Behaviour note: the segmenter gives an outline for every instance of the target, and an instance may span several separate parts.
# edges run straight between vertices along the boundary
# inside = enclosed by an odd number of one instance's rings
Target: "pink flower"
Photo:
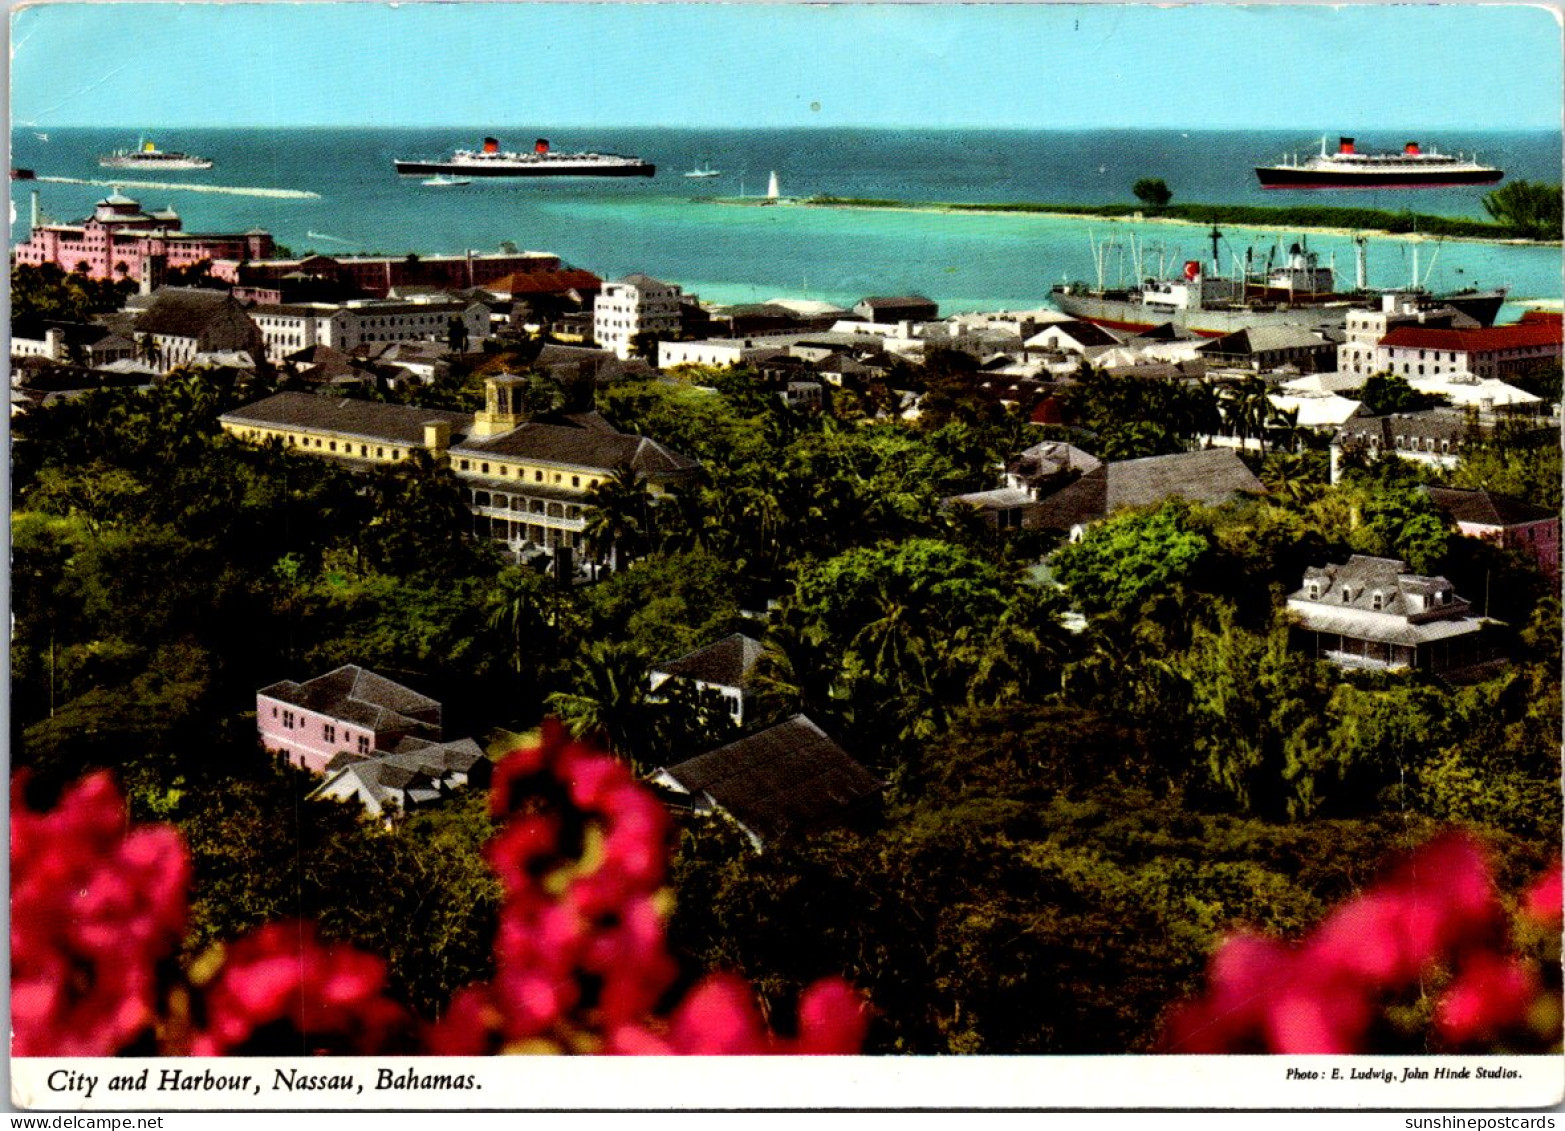
[[[1562,920],[1562,872],[1560,863],[1556,863],[1526,894],[1523,905],[1524,914],[1542,926],[1558,928]]]
[[[217,1056],[235,1053],[300,1054],[367,1054],[392,1050],[407,1021],[401,1007],[383,996],[384,962],[347,946],[319,942],[312,923],[269,923],[228,947],[221,969],[203,995],[207,1025],[192,1037],[190,1055]]]
[[[1434,1019],[1435,1030],[1447,1045],[1462,1046],[1495,1039],[1507,1030],[1524,1024],[1529,1010],[1541,991],[1541,984],[1536,971],[1509,957],[1484,953],[1475,956],[1458,974],[1437,1003]]]
[[[174,950],[183,933],[190,866],[182,841],[172,828],[147,828],[129,832],[121,794],[107,773],[96,773],[67,789],[54,810],[40,814],[26,806],[21,776],[13,781],[11,938],[14,1052],[20,1055],[110,1055],[148,1033],[157,1015],[159,991],[157,964]]]
[[[1452,989],[1437,1027],[1449,1040],[1462,1041],[1493,1032],[1497,1017],[1512,1018],[1520,988],[1518,965],[1500,966],[1494,948],[1503,942],[1504,918],[1483,855],[1472,839],[1453,833],[1426,844],[1373,887],[1330,913],[1296,949],[1272,940],[1239,934],[1224,941],[1212,960],[1206,995],[1173,1008],[1166,1022],[1163,1045],[1167,1051],[1194,1053],[1272,1052],[1300,1054],[1365,1052],[1371,1030],[1388,1001],[1416,993],[1419,980],[1444,967],[1461,966],[1465,972]]]

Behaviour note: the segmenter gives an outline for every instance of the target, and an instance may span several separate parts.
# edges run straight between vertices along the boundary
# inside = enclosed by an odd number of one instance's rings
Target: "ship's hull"
[[[1442,169],[1438,168],[1420,169],[1345,171],[1314,169],[1305,167],[1279,166],[1275,167],[1257,167],[1255,171],[1263,188],[1312,189],[1343,189],[1445,187],[1469,185],[1492,184],[1503,178],[1503,171],[1496,169],[1470,168]]]
[[[132,157],[111,157],[99,158],[98,165],[107,168],[122,168],[165,171],[183,171],[212,169],[214,164],[211,160],[196,158],[152,159]]]
[[[1217,337],[1244,329],[1271,326],[1296,326],[1308,329],[1341,328],[1345,323],[1349,307],[1366,305],[1371,299],[1345,296],[1326,304],[1292,306],[1282,310],[1186,310],[1162,311],[1128,300],[1056,291],[1050,295],[1053,305],[1066,314],[1113,329],[1139,332],[1170,323],[1206,337]],[[1471,291],[1429,296],[1432,302],[1452,306],[1487,327],[1493,325],[1508,294],[1503,290]]]
[[[566,162],[549,163],[545,162],[521,164],[487,163],[459,164],[446,161],[433,161],[429,162],[396,160],[394,164],[397,174],[439,174],[463,177],[516,178],[549,177],[651,177],[655,175],[656,165],[641,162],[618,164],[574,164]]]
[[[1221,336],[1245,329],[1272,326],[1296,326],[1308,329],[1344,326],[1349,303],[1295,307],[1284,310],[1183,310],[1162,311],[1137,302],[1055,291],[1050,297],[1053,304],[1065,314],[1114,329],[1141,331],[1168,324],[1209,337]]]

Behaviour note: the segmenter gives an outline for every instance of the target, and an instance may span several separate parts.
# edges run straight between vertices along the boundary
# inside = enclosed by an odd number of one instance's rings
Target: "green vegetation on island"
[[[1462,239],[1554,241],[1560,240],[1560,187],[1516,182],[1506,190],[1528,186],[1528,191],[1511,194],[1496,206],[1487,203],[1495,222],[1422,213],[1320,205],[1257,206],[1190,203],[1085,204],[1010,202],[924,202],[817,195],[803,202],[808,205],[824,207],[1100,217],[1108,219],[1154,219],[1195,224],[1376,231],[1393,234]],[[1553,200],[1552,215],[1546,207]]]

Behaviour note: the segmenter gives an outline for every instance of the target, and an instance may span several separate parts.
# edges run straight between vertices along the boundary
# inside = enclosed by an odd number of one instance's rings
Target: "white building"
[[[604,284],[594,306],[594,335],[600,346],[611,351],[622,360],[630,357],[632,340],[639,334],[650,333],[671,339],[680,329],[681,288],[638,273]]]
[[[452,318],[460,318],[466,331],[468,348],[473,348],[491,336],[490,310],[481,303],[452,298],[443,294],[400,300],[355,299],[345,303],[259,304],[249,309],[250,316],[261,330],[268,357],[275,361],[315,345],[326,345],[347,354],[361,344],[412,341],[447,342]]]

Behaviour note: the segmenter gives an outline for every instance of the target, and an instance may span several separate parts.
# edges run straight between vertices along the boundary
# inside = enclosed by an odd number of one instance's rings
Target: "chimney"
[[[1356,152],[1355,145],[1355,139],[1351,137],[1339,137],[1339,154],[1353,154]]]
[[[440,456],[444,454],[449,446],[451,426],[447,421],[430,421],[423,424],[424,444],[432,456]]]

